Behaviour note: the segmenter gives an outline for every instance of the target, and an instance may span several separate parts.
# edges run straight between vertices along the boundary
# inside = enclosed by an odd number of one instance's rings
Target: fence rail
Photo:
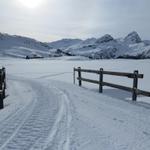
[[[138,81],[139,77],[140,79],[144,78],[144,76],[143,74],[139,74],[138,70],[136,70],[132,73],[122,72],[104,71],[103,68],[100,68],[100,70],[81,69],[81,67],[77,67],[79,68],[74,68],[73,71],[73,75],[74,85],[75,83],[76,76],[75,72],[78,72],[78,76],[77,79],[79,82],[79,86],[82,86],[82,81],[89,82],[94,84],[98,84],[99,86],[99,92],[102,93],[103,91],[103,86],[107,86],[123,90],[127,91],[132,93],[132,100],[135,101],[137,100],[137,95],[142,95],[150,97],[150,92],[146,91],[145,91],[138,89]],[[133,79],[133,85],[134,86],[130,87],[125,86],[112,83],[110,83],[103,81],[103,76],[106,75],[111,75],[116,76],[125,77]],[[91,73],[98,74],[99,76],[99,81],[91,79],[83,78],[81,74],[83,72],[87,73]]]
[[[6,71],[4,67],[1,69],[0,70],[0,109],[3,109],[4,108],[4,104],[3,101],[6,96],[5,94],[6,86]]]
[[[134,73],[119,72],[107,71],[105,71],[103,70],[103,74],[111,75],[118,76],[122,76],[130,78],[134,78]],[[74,71],[78,71],[79,69],[80,68],[81,72],[85,72],[90,73],[100,74],[100,70],[94,70],[86,69],[82,69],[79,67],[78,68],[74,68]],[[138,79],[139,78],[143,78],[145,76],[142,74],[137,74]],[[100,68],[102,69],[104,68]]]

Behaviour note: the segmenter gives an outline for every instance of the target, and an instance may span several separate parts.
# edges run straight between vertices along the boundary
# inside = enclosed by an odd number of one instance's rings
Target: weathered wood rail
[[[3,101],[6,96],[5,94],[6,86],[6,72],[4,66],[1,70],[0,68],[0,109],[3,109],[4,108],[4,104]]]
[[[141,80],[144,76],[143,74],[139,74],[138,70],[136,70],[132,73],[122,72],[104,71],[103,68],[100,68],[100,70],[81,69],[81,67],[77,67],[79,68],[74,68],[73,71],[73,75],[74,85],[75,83],[75,78],[76,80],[75,74],[76,76],[75,72],[78,72],[78,76],[77,79],[79,82],[79,86],[82,86],[82,81],[89,82],[94,84],[98,84],[99,86],[99,92],[102,93],[103,91],[103,86],[107,86],[123,90],[127,91],[132,93],[132,100],[135,101],[137,100],[137,96],[140,95],[142,95],[150,97],[150,92],[146,91],[145,91],[138,89],[138,81],[139,77]],[[105,75],[109,75],[116,76],[125,77],[133,79],[133,85],[134,86],[130,87],[125,86],[112,83],[110,83],[103,81],[103,76]],[[83,78],[81,74],[81,72],[90,73],[98,74],[99,76],[99,81],[91,79]]]

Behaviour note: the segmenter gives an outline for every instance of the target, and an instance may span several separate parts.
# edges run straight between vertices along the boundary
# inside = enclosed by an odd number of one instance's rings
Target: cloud
[[[1,22],[0,26],[1,32],[7,32],[12,34],[16,34],[29,35],[36,38],[40,40],[47,41],[50,39],[54,40],[66,37],[87,38],[90,36],[95,36],[97,37],[109,32],[115,36],[123,36],[132,30],[138,30],[143,37],[144,38],[150,38],[147,31],[149,30],[150,22],[149,8],[150,4],[150,0],[87,0],[46,0],[41,6],[36,9],[29,9],[19,4],[17,0],[0,0],[0,18]]]

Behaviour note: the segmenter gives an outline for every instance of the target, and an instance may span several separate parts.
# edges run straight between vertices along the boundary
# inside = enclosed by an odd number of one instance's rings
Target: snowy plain
[[[0,149],[3,150],[80,150],[150,150],[150,130],[149,126],[150,122],[150,98],[148,97],[139,96],[136,103],[131,101],[131,93],[107,87],[104,88],[104,94],[98,94],[98,86],[83,82],[83,87],[78,87],[77,83],[73,85],[73,67],[78,67],[90,69],[95,69],[104,68],[104,70],[115,71],[132,72],[135,70],[139,70],[139,72],[144,74],[144,79],[139,80],[139,89],[150,91],[150,86],[149,82],[150,72],[149,68],[150,64],[150,60],[125,60],[121,59],[111,60],[89,60],[82,57],[61,57],[63,58],[51,59],[44,59],[30,60],[7,58],[0,58],[0,65],[6,67],[7,75],[7,98],[4,100],[5,106],[4,110],[0,110]],[[119,78],[117,77],[107,76],[103,79],[109,82],[132,86],[132,80],[127,78]],[[83,76],[90,78],[98,79],[98,76],[89,74],[83,74]]]

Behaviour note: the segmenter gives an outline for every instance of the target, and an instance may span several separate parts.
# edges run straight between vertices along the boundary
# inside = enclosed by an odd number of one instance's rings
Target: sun
[[[19,0],[20,3],[26,7],[30,8],[33,9],[31,8],[36,8],[37,7],[41,5],[39,4],[41,4],[43,0]]]

